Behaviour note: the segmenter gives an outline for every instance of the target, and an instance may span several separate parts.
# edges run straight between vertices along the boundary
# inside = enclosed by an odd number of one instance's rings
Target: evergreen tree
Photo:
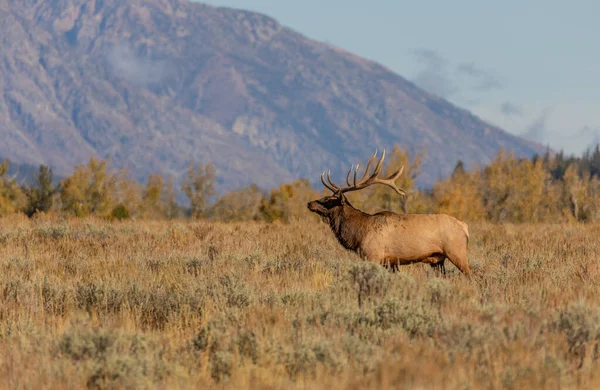
[[[600,145],[597,144],[594,150],[591,155],[590,164],[590,175],[593,176],[600,177]]]
[[[53,173],[51,168],[45,165],[40,165],[38,174],[30,181],[29,185],[22,186],[22,190],[26,198],[26,204],[23,211],[30,218],[38,212],[42,212],[46,213],[52,209],[54,196],[57,191],[53,184]]]

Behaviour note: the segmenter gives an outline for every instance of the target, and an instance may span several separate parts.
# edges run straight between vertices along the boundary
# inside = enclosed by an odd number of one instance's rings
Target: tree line
[[[187,206],[177,203],[177,191],[173,179],[157,174],[150,174],[145,183],[139,183],[129,178],[125,171],[111,172],[109,162],[92,157],[88,163],[76,167],[72,174],[55,185],[51,168],[41,164],[38,172],[25,182],[19,183],[9,175],[7,160],[0,164],[0,216],[21,212],[30,217],[40,213],[51,213],[71,217],[95,216],[110,219],[154,219],[199,218],[224,221],[289,221],[315,217],[306,211],[306,202],[323,195],[328,191],[313,188],[308,180],[303,179],[282,184],[266,193],[254,185],[230,191],[219,196],[215,192],[216,170],[212,164],[196,165],[191,163],[179,188],[187,199]],[[426,190],[418,190],[415,185],[423,155],[412,156],[398,147],[394,148],[387,160],[385,174],[390,174],[394,168],[404,165],[406,169],[396,184],[408,192],[405,198],[400,197],[387,187],[379,186],[348,194],[349,201],[356,207],[367,212],[386,210],[415,213],[446,213],[467,221],[520,222],[567,222],[572,221],[591,222],[600,220],[600,150],[598,146],[578,157],[547,153],[530,159],[518,158],[513,154],[500,151],[486,167],[466,169],[461,161],[457,163],[451,176]]]

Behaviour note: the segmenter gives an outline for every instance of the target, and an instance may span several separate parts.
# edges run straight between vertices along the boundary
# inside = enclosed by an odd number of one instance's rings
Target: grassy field
[[[110,223],[92,219],[67,221],[15,217],[0,220],[0,388],[197,388],[208,386],[220,388],[312,389],[399,388],[473,389],[526,388],[600,388],[600,302],[599,271],[600,225],[505,225],[471,224],[470,259],[475,276],[470,281],[447,263],[448,277],[439,277],[426,265],[403,266],[397,274],[363,262],[339,246],[326,226],[319,222],[300,224],[223,224],[204,222],[136,222]]]

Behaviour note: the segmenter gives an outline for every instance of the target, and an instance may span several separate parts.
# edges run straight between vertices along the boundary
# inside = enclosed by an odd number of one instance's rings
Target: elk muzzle
[[[320,215],[322,215],[326,214],[328,210],[317,201],[310,201],[312,202],[308,202],[307,206],[310,211],[316,213]]]

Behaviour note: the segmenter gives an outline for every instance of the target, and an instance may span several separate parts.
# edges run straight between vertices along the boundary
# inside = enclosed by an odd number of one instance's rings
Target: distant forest
[[[306,202],[328,192],[322,188],[313,188],[307,179],[299,179],[266,192],[254,185],[217,195],[214,190],[215,181],[219,178],[213,164],[198,165],[190,164],[184,180],[176,187],[173,179],[156,174],[149,175],[145,183],[136,182],[124,171],[113,172],[108,161],[91,158],[88,163],[78,166],[70,176],[58,178],[53,175],[52,169],[46,166],[15,165],[5,161],[0,164],[0,216],[21,212],[31,218],[40,213],[76,217],[93,216],[110,219],[154,219],[197,218],[225,221],[280,221],[285,222],[316,217],[306,211]],[[600,222],[600,145],[578,156],[547,152],[529,159],[520,158],[501,150],[491,163],[481,169],[465,169],[464,164],[458,161],[451,176],[426,190],[419,190],[415,185],[423,156],[411,156],[397,145],[388,156],[385,175],[401,166],[405,167],[404,174],[397,180],[397,186],[406,190],[406,197],[400,197],[384,186],[377,186],[350,194],[349,199],[354,206],[366,212],[386,210],[414,213],[446,213],[467,221],[484,220],[496,222]],[[182,205],[177,201],[179,192],[184,193],[188,204]]]

